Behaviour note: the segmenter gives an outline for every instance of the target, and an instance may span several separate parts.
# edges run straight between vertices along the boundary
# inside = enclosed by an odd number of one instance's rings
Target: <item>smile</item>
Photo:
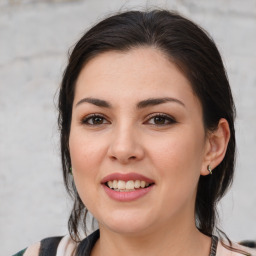
[[[112,199],[116,201],[127,202],[136,200],[144,196],[150,192],[153,188],[155,184],[155,182],[151,179],[140,174],[136,173],[129,173],[125,174],[121,173],[114,173],[105,177],[101,182],[102,185],[106,194]]]
[[[113,190],[121,192],[125,192],[134,191],[138,189],[150,187],[149,186],[153,184],[151,182],[151,184],[143,180],[131,180],[127,181],[121,180],[115,180],[111,181],[108,181],[106,184],[107,186]]]

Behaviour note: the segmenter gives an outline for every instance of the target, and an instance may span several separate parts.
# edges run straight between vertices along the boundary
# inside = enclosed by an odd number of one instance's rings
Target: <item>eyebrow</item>
[[[153,106],[161,104],[168,102],[174,102],[179,104],[183,106],[184,108],[185,106],[185,104],[181,101],[175,98],[165,97],[163,98],[151,98],[141,101],[137,104],[137,108],[139,109],[144,108],[149,106]]]
[[[139,109],[146,108],[146,107],[153,106],[161,104],[168,102],[174,102],[179,104],[185,107],[185,104],[181,101],[175,98],[165,97],[163,98],[151,98],[138,102],[136,106],[138,110]],[[89,103],[90,103],[99,107],[108,108],[112,108],[112,105],[108,102],[107,101],[95,98],[83,98],[83,99],[79,101],[76,105],[76,107],[81,104],[86,102]]]
[[[95,98],[83,98],[83,99],[79,101],[76,105],[76,107],[81,104],[86,102],[89,103],[90,103],[97,106],[105,108],[112,108],[111,104],[104,100],[99,99]]]

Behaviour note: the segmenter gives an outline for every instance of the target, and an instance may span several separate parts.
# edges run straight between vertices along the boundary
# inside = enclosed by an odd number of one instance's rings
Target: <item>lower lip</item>
[[[127,202],[136,200],[144,196],[151,191],[154,185],[152,185],[146,188],[140,189],[134,190],[136,191],[124,192],[119,192],[111,189],[107,186],[103,184],[103,187],[108,196],[112,199],[117,200],[115,201]]]

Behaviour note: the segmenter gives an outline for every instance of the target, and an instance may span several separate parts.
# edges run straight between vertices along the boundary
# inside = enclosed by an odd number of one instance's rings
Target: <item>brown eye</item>
[[[149,119],[148,123],[151,124],[159,126],[169,125],[175,123],[176,123],[175,119],[167,115],[159,114],[153,116]]]
[[[108,123],[106,119],[103,116],[99,115],[91,115],[86,117],[82,120],[82,124],[89,125],[101,125],[107,123]]]
[[[156,116],[155,118],[154,116],[154,120],[155,124],[161,125],[165,124],[166,120],[166,118],[160,116]]]
[[[92,117],[94,118],[90,118],[92,119],[92,123],[95,124],[102,124],[104,120],[103,119],[102,117]]]

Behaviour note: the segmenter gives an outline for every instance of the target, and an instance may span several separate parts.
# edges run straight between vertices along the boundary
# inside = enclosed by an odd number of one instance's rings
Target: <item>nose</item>
[[[141,160],[144,156],[144,152],[140,137],[138,133],[136,133],[135,129],[130,128],[126,128],[113,131],[113,132],[108,150],[108,155],[111,159],[119,162],[122,164],[128,164],[131,162],[137,161]]]

